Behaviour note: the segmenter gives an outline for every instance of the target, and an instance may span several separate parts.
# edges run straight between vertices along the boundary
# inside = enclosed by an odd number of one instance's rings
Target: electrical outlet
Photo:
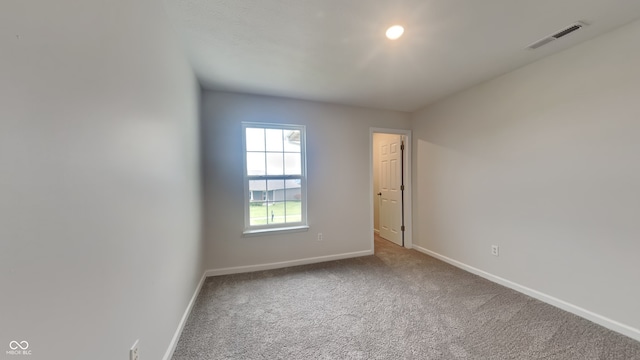
[[[131,348],[130,351],[130,360],[139,360],[139,351],[138,347],[139,343],[139,339],[135,341],[135,342]]]
[[[492,255],[497,256],[499,256],[499,246],[497,245],[492,245],[491,247],[491,251]]]
[[[322,233],[318,233],[317,241],[323,241],[323,235]]]

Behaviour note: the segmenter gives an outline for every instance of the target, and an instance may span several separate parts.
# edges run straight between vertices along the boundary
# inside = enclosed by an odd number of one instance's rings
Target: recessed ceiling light
[[[399,39],[397,38],[401,37],[404,32],[404,28],[402,26],[398,25],[394,25],[387,29],[386,33],[386,37],[392,40]]]

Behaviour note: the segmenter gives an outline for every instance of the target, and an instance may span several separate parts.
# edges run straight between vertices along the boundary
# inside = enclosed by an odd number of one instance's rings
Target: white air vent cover
[[[536,49],[550,42],[563,37],[580,29],[583,27],[589,25],[586,23],[581,21],[570,25],[560,30],[553,34],[536,41],[528,46],[526,48],[532,49]]]

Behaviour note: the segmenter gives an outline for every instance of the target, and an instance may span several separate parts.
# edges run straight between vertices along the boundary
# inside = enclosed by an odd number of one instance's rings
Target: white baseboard
[[[181,335],[187,320],[188,319],[194,305],[197,297],[203,285],[206,276],[203,274],[191,298],[174,334],[172,338],[168,348],[162,360],[170,360],[172,357],[176,348],[179,339]]]
[[[640,330],[595,313],[575,305],[536,290],[529,288],[511,281],[494,275],[432,251],[413,244],[413,249],[441,260],[459,268],[482,277],[486,279],[537,299],[541,301],[559,308],[591,321],[635,340],[640,341]]]
[[[205,276],[216,276],[251,272],[275,269],[316,263],[351,258],[371,255],[375,254],[373,250],[355,252],[333,255],[317,257],[288,261],[272,263],[254,265],[213,269],[205,271]]]

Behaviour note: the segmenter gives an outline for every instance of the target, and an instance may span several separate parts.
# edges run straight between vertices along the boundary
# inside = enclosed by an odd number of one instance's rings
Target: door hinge
[[[404,142],[402,142],[401,145],[401,150],[404,150],[405,149]]]
[[[405,231],[405,227],[403,224],[401,227],[401,231],[405,232],[403,231]]]
[[[403,191],[405,190],[404,185],[401,185],[400,190]]]

